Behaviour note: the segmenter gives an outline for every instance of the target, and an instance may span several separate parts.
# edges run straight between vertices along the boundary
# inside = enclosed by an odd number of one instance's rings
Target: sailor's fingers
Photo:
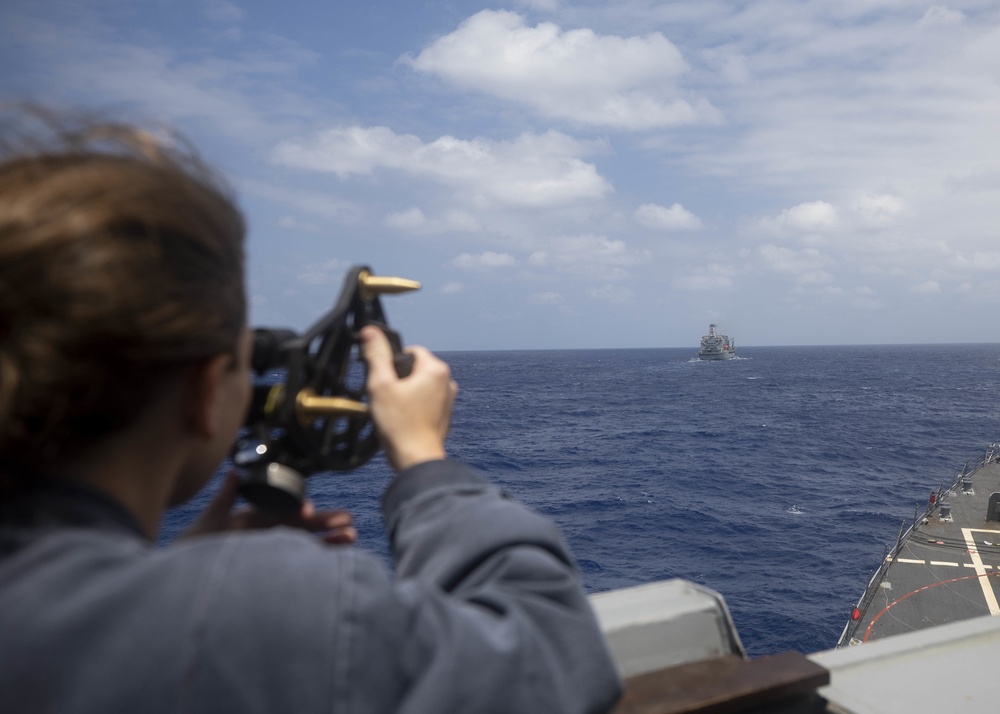
[[[406,351],[414,357],[412,370],[405,379],[399,379],[392,364],[391,348],[381,331],[362,330],[362,342],[369,365],[367,389],[372,415],[390,463],[398,472],[423,461],[445,458],[444,443],[450,424],[451,411],[458,388],[452,379],[449,366],[423,347],[411,347]]]
[[[348,511],[340,510],[315,510],[311,502],[307,502],[304,506],[300,519],[300,527],[308,531],[321,536],[326,543],[333,544],[354,544],[357,540],[357,532],[353,525],[353,516]]]
[[[369,325],[362,328],[360,333],[363,356],[368,366],[368,385],[385,381],[393,381],[398,378],[393,365],[393,353],[390,343],[380,328]]]

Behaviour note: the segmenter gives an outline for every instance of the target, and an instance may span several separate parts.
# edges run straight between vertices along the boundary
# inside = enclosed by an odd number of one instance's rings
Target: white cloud
[[[0,44],[15,61],[10,73],[30,73],[34,86],[29,96],[62,106],[102,107],[114,118],[164,121],[176,126],[193,119],[201,131],[207,126],[224,131],[226,138],[252,142],[275,140],[275,124],[288,115],[303,116],[316,110],[311,101],[295,90],[301,87],[297,75],[300,69],[317,61],[321,55],[271,33],[257,37],[234,58],[212,43],[222,39],[226,49],[243,34],[234,24],[244,20],[241,8],[225,0],[210,1],[176,8],[186,31],[174,37],[154,22],[147,27],[134,26],[117,12],[107,13],[103,3],[0,3]],[[5,14],[9,5],[31,8],[23,17],[12,19]],[[5,85],[0,94],[21,94]],[[131,17],[140,19],[145,11],[137,7]],[[205,29],[211,41],[207,44],[197,29]]]
[[[630,250],[624,241],[593,234],[571,236],[558,236],[548,240],[544,251],[536,251],[529,259],[529,264],[536,266],[547,265],[559,272],[584,277],[589,279],[620,280],[628,275],[622,268],[649,260],[649,252]]]
[[[370,174],[379,169],[387,169],[431,179],[468,194],[479,202],[531,207],[559,205],[602,198],[612,190],[610,184],[598,174],[596,167],[579,158],[590,151],[591,146],[554,131],[543,134],[526,133],[511,141],[494,141],[486,139],[462,140],[447,135],[427,144],[414,135],[396,133],[386,127],[349,126],[327,129],[308,139],[289,139],[277,145],[271,155],[277,163],[296,168],[333,173],[343,178],[356,174]]]
[[[595,300],[617,304],[625,304],[633,302],[635,297],[634,290],[628,287],[618,285],[606,284],[588,291],[589,296]]]
[[[317,224],[310,222],[301,220],[293,216],[285,216],[280,219],[278,223],[281,228],[316,233],[322,230]]]
[[[473,215],[465,211],[455,210],[447,211],[439,216],[431,218],[427,217],[421,209],[414,207],[404,211],[388,214],[384,220],[384,224],[392,228],[405,232],[425,234],[435,234],[455,232],[475,233],[481,231],[482,227],[478,219]]]
[[[644,204],[635,210],[635,217],[638,222],[648,227],[663,230],[698,230],[702,228],[702,222],[696,215],[686,209],[680,203],[674,203],[670,208],[655,204]]]
[[[635,130],[720,121],[720,113],[704,98],[685,99],[677,86],[679,77],[689,69],[675,45],[658,31],[638,38],[597,34],[589,29],[563,30],[552,22],[529,27],[522,16],[508,11],[483,10],[462,23],[454,32],[436,40],[413,58],[405,58],[416,70],[440,76],[462,88],[489,93],[500,98],[527,105],[546,116],[581,123]]]
[[[306,264],[300,267],[300,271],[298,277],[299,282],[306,284],[317,285],[322,285],[335,283],[340,281],[343,277],[345,266],[339,260],[334,259],[321,262]]]
[[[329,193],[298,188],[294,189],[253,180],[243,180],[240,184],[241,191],[245,194],[276,203],[323,218],[339,220],[358,215],[359,209],[356,205],[335,199]]]
[[[941,288],[938,282],[932,280],[917,284],[912,286],[910,290],[913,294],[928,295],[938,294],[941,292]]]
[[[559,5],[559,0],[515,0],[516,4],[530,9],[549,12],[556,10]]]
[[[470,270],[489,269],[507,267],[515,265],[516,261],[514,257],[506,253],[499,253],[489,251],[476,255],[468,253],[463,253],[452,260],[450,264],[457,268],[465,270]]]
[[[796,278],[796,283],[803,286],[810,285],[816,285],[829,283],[833,281],[833,276],[825,270],[817,270],[800,274]]]
[[[816,202],[803,203],[783,211],[776,219],[777,223],[789,229],[802,232],[823,230],[833,227],[837,221],[837,212],[833,205],[824,201],[814,201]]]
[[[677,278],[674,282],[675,287],[684,290],[702,291],[707,290],[727,290],[733,287],[736,270],[733,266],[722,263],[711,263],[702,268],[696,268],[689,274]]]
[[[961,192],[1000,192],[1000,170],[993,167],[987,167],[964,172],[946,177],[944,181],[944,187],[950,191]]]
[[[432,226],[437,230],[443,231],[466,232],[479,232],[482,228],[481,224],[476,216],[467,212],[459,210],[452,210],[446,212],[439,218],[432,222]]]
[[[462,293],[465,289],[463,284],[458,282],[448,282],[441,287],[440,292],[444,294],[455,294]]]
[[[970,254],[955,253],[952,261],[955,267],[961,271],[994,272],[1000,271],[1000,251],[981,251]]]
[[[243,10],[234,3],[227,0],[203,0],[202,4],[206,17],[215,22],[226,24],[235,24],[242,21],[245,14]]]
[[[730,45],[703,50],[701,54],[704,61],[726,81],[736,85],[747,85],[751,79],[751,74],[749,69],[746,55]]]
[[[919,24],[923,27],[928,28],[942,27],[958,25],[965,21],[965,15],[960,11],[951,9],[945,6],[933,6],[929,8],[921,19]]]
[[[767,243],[759,248],[759,252],[768,268],[772,271],[799,276],[808,276],[823,275],[821,268],[830,263],[830,259],[814,248],[808,248],[801,250],[796,250]],[[814,278],[802,278],[806,280],[814,280]]]
[[[404,211],[390,214],[383,220],[387,226],[403,230],[417,230],[423,227],[427,221],[423,212],[419,208],[415,207]]]
[[[723,290],[729,290],[733,286],[733,281],[731,277],[723,275],[717,275],[704,274],[700,275],[695,275],[683,276],[674,281],[674,284],[678,289],[700,291]]]
[[[565,303],[565,298],[560,293],[554,292],[545,292],[531,295],[528,299],[529,303],[541,305],[559,305]]]
[[[874,195],[869,194],[860,198],[854,207],[864,223],[874,226],[883,226],[893,223],[905,207],[905,203],[899,198],[888,194]]]

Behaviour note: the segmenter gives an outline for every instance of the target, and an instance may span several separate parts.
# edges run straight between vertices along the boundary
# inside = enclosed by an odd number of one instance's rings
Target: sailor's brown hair
[[[244,221],[225,186],[187,144],[126,125],[61,116],[37,109],[0,107],[0,476],[0,485],[18,473],[54,472],[65,462],[134,420],[160,388],[194,362],[234,350],[246,318],[243,270]]]

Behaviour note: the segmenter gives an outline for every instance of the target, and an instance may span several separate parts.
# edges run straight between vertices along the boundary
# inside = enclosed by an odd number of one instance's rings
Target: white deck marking
[[[973,530],[982,530],[976,529],[963,528],[962,531],[964,538],[969,550],[969,553],[978,576],[978,580],[991,615],[993,616],[1000,615],[1000,604],[998,604],[990,579],[986,576],[986,569],[980,557],[974,540],[972,534]],[[995,531],[989,531],[988,532],[995,533]]]
[[[916,559],[901,558],[897,558],[895,562],[910,564],[923,565],[927,565],[928,561]],[[994,566],[985,564],[977,565],[974,563],[965,563],[961,566],[968,568],[974,568],[981,567],[985,570],[990,570],[994,568]],[[949,566],[956,567],[961,564],[953,562],[930,561],[931,565]]]

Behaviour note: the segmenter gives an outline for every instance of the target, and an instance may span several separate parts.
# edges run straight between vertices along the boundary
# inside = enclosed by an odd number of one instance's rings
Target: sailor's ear
[[[223,353],[199,362],[189,369],[186,381],[185,418],[187,425],[201,437],[209,439],[215,437],[223,427],[225,416],[224,391],[222,387],[226,373],[230,370],[234,360],[233,355]]]

